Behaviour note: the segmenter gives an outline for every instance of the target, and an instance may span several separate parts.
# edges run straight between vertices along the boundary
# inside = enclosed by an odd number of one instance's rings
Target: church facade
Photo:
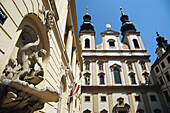
[[[149,59],[150,55],[147,54],[147,50],[145,49],[139,32],[137,32],[135,27],[133,23],[128,20],[128,15],[124,14],[121,7],[121,14],[122,14],[120,19],[122,23],[121,30],[122,40],[120,40],[120,33],[115,31],[111,29],[109,24],[107,24],[107,31],[101,32],[102,42],[95,47],[95,32],[93,24],[91,22],[91,17],[88,13],[88,8],[83,18],[84,22],[81,26],[80,32],[80,38],[82,46],[83,66],[82,79],[81,94],[81,112],[84,113],[146,113],[168,113],[165,107],[165,103],[163,102],[163,98],[160,91],[160,85],[157,85],[156,81],[154,77],[151,73],[151,64]]]
[[[74,94],[75,90],[75,86],[80,87],[80,78],[82,69],[81,48],[79,41],[77,23],[76,17],[75,0],[24,0],[20,1],[14,0],[7,1],[5,0],[1,0],[0,5],[0,66],[0,112],[9,113],[15,112],[20,113],[67,113],[71,111],[76,113],[80,113],[80,97],[75,97]],[[76,93],[80,93],[79,89]]]

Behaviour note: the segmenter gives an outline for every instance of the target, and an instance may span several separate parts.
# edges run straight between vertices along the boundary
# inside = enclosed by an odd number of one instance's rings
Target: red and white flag
[[[79,92],[80,86],[80,84],[79,86],[76,82],[71,93],[69,96],[71,97],[75,95],[76,93],[77,95],[78,90]]]

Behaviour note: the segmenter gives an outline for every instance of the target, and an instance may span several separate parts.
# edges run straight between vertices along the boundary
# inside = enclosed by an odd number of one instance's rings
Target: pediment
[[[102,37],[103,36],[106,35],[114,35],[119,36],[120,33],[112,30],[107,30],[103,32],[101,32]]]

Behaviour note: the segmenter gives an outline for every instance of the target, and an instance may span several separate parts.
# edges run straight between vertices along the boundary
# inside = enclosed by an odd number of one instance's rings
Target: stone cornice
[[[88,92],[94,93],[92,92],[98,93],[105,92],[109,93],[120,92],[120,93],[125,92],[156,92],[154,91],[159,92],[160,88],[160,85],[142,85],[140,86],[81,86],[81,92],[84,93],[88,93],[86,92],[90,93]]]
[[[91,59],[100,60],[104,59],[111,60],[122,60],[122,59],[126,60],[124,59],[128,60],[128,59],[133,61],[136,60],[142,60],[140,59],[148,61],[150,56],[151,55],[146,55],[138,56],[140,55],[132,56],[112,56],[114,55],[110,56],[107,55],[103,56],[92,55],[84,56],[83,54],[83,58],[87,60],[89,59],[90,61]]]
[[[82,50],[82,52],[147,52],[147,50]]]

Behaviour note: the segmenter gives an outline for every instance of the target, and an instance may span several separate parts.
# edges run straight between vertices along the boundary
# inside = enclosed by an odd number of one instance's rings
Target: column
[[[152,113],[151,110],[148,98],[147,93],[148,92],[143,91],[145,92],[141,92],[144,103],[145,109],[146,109],[146,113]]]
[[[131,113],[135,113],[134,103],[133,102],[132,93],[128,93],[128,97],[130,108]]]
[[[97,80],[96,67],[96,60],[92,60],[92,76],[91,74],[92,78],[92,82],[93,80],[92,85],[97,85]]]
[[[98,99],[98,93],[93,93],[93,112],[99,113],[97,112],[99,112]]]
[[[112,93],[108,93],[108,97],[109,105],[109,113],[112,113],[113,105],[113,100]]]
[[[139,66],[138,65],[137,60],[134,61],[135,67],[135,69],[137,73],[137,77],[140,85],[142,82],[142,75],[139,70]]]
[[[73,75],[75,78],[75,74],[76,64],[76,49],[74,47],[72,51],[73,51],[72,55],[73,53],[72,57],[71,64]]]
[[[105,66],[106,74],[107,82],[107,86],[110,86],[111,84],[111,80],[109,72],[109,69],[108,60],[105,60]]]
[[[70,26],[71,27],[67,27],[69,28],[67,40],[66,45],[66,50],[69,61],[70,63],[71,61],[72,47],[73,40],[72,33],[72,27]]]
[[[114,69],[112,67],[111,70],[112,82],[113,82],[112,85],[115,85],[114,75],[114,71],[113,73]]]
[[[123,73],[125,77],[125,85],[131,85],[129,83],[127,71],[125,64],[125,60],[123,60],[121,61],[123,69]]]

